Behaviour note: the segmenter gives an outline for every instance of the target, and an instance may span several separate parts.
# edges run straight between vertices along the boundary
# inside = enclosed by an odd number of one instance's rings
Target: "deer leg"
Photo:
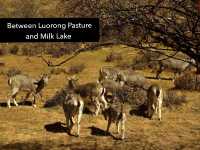
[[[155,110],[155,114],[157,114],[158,110],[158,101],[155,106],[155,104],[153,104],[153,109]]]
[[[104,95],[102,95],[101,98],[100,98],[104,105],[105,110],[107,107],[108,109],[108,105]]]
[[[111,119],[109,117],[108,121],[106,133],[107,133],[108,135],[109,131],[111,124]]]
[[[162,102],[159,102],[158,105],[158,117],[161,122],[161,112],[162,106]]]
[[[150,104],[148,104],[148,116],[151,120],[152,118],[152,109]]]
[[[14,88],[12,91],[12,96],[11,96],[13,100],[15,106],[19,106],[18,105],[16,101],[16,97],[19,90],[18,88]],[[10,99],[8,102],[8,106],[10,109]]]
[[[78,114],[77,121],[77,136],[79,136],[80,132],[80,122],[82,117],[83,111],[84,103],[80,103]]]
[[[98,115],[100,110],[100,106],[101,106],[99,101],[98,98],[95,98],[95,102],[96,108],[95,115],[97,116]]]
[[[34,96],[33,103],[33,107],[36,107],[36,95],[37,94],[33,93],[33,98]]]
[[[42,100],[43,96],[42,92],[39,92],[38,95],[39,95],[41,100]]]
[[[13,100],[15,106],[18,106],[18,102],[17,104],[16,99],[15,97]]]
[[[69,129],[70,123],[69,116],[66,110],[64,110],[65,115],[66,123],[67,128]]]
[[[121,135],[122,133],[121,137],[122,141],[125,137],[125,127],[126,117],[125,113],[122,114],[121,125]]]
[[[7,101],[7,104],[8,108],[11,108],[10,101],[10,97]]]
[[[69,134],[71,134],[71,132],[73,124],[71,119],[67,111],[65,111],[66,124],[67,128]]]
[[[74,124],[72,120],[72,116],[70,117],[69,115],[69,133],[71,136],[72,132],[71,134]]]

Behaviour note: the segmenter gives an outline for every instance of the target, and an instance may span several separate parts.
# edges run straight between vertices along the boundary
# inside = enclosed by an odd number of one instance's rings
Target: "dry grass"
[[[83,64],[78,64],[74,65],[70,66],[70,67],[68,71],[69,74],[76,74],[80,73],[85,69],[85,65]]]
[[[128,120],[126,126],[127,130],[126,131],[127,135],[124,141],[115,140],[112,136],[104,136],[103,132],[106,128],[106,122],[101,115],[97,117],[93,117],[89,115],[84,114],[81,126],[80,138],[72,137],[65,133],[65,119],[61,107],[43,108],[44,102],[50,98],[66,84],[66,74],[60,74],[51,77],[49,85],[44,90],[44,100],[38,102],[38,108],[33,108],[29,106],[19,106],[19,108],[13,107],[10,109],[3,107],[5,100],[8,97],[9,89],[7,85],[7,77],[2,75],[0,78],[0,102],[2,105],[0,108],[0,149],[81,149],[100,149],[98,150],[109,149],[158,149],[168,150],[175,149],[200,149],[200,127],[200,110],[200,104],[199,102],[200,94],[196,92],[183,92],[188,98],[187,103],[176,109],[171,110],[166,108],[163,111],[163,119],[160,123],[158,120],[151,120],[138,116],[130,116],[128,112],[131,109],[127,109]],[[67,68],[73,64],[85,63],[86,67],[79,75],[81,84],[94,81],[98,78],[99,67],[108,65],[105,61],[105,57],[109,54],[110,50],[115,49],[117,52],[124,51],[124,53],[133,52],[130,48],[122,49],[122,45],[109,48],[102,48],[101,51],[89,52],[82,53],[74,59],[64,65],[63,67]],[[1,61],[6,62],[6,67],[10,68],[14,67],[19,68],[22,72],[30,75],[37,78],[41,73],[49,71],[48,67],[37,57],[31,57],[31,62],[27,61],[26,57],[22,56],[15,56],[9,55],[1,57]],[[160,81],[154,80],[148,80],[152,83],[157,83],[166,89],[174,87],[173,86],[172,82],[167,80]],[[153,74],[148,70],[140,71],[146,76],[150,76]],[[64,56],[58,59],[54,58],[53,57],[52,62],[58,62],[64,59]],[[115,130],[116,132],[114,125],[111,129],[112,134],[116,137]],[[166,73],[162,75],[167,77],[171,74]],[[109,63],[109,65],[115,65],[114,63]],[[17,96],[19,100],[21,95]]]
[[[199,75],[192,73],[187,73],[183,75],[175,80],[175,88],[179,89],[192,90],[200,90],[200,75]]]
[[[113,52],[111,52],[107,57],[106,55],[106,60],[104,61],[108,62],[121,61],[122,60],[122,56],[121,53]]]

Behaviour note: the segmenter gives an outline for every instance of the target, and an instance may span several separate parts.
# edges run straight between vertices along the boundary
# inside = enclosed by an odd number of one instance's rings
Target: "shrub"
[[[125,85],[122,89],[118,89],[115,94],[118,98],[120,100],[126,102],[131,105],[131,106],[136,108],[137,107],[143,104],[147,99],[147,95],[146,90],[143,89],[143,88],[135,86]]]
[[[163,105],[169,108],[177,107],[183,105],[181,104],[186,103],[186,97],[184,95],[178,94],[178,92],[170,90],[169,90],[165,92],[164,96]]]
[[[14,45],[16,46],[14,46],[10,49],[10,53],[16,55],[17,54],[19,50],[18,46]]]
[[[187,73],[185,74],[184,74],[181,76],[175,79],[175,83],[174,81],[175,87],[177,89],[192,90],[200,90],[200,75],[199,75],[192,73]]]
[[[0,69],[0,75],[7,75],[7,74],[6,70],[2,69]]]
[[[116,67],[124,70],[124,69],[128,69],[132,66],[131,65],[129,62],[125,61],[118,61],[116,65]]]
[[[0,67],[4,67],[5,65],[5,63],[4,62],[0,62]]]
[[[137,58],[133,60],[132,67],[134,69],[142,70],[143,69],[149,68],[153,69],[157,69],[158,67],[158,61],[151,61],[153,60],[157,60],[160,56],[160,54],[154,52],[146,51],[148,52],[143,52],[142,55],[138,56],[140,57],[135,57]]]
[[[0,49],[0,56],[6,55],[7,54],[7,50],[5,49]]]
[[[64,49],[59,49],[61,50],[53,50],[51,53],[52,57],[57,58],[58,58],[64,55],[66,53],[62,50]]]
[[[85,69],[85,65],[83,64],[76,64],[78,65],[74,65],[70,66],[69,70],[68,71],[69,74],[77,74],[81,72]]]
[[[107,56],[105,61],[107,62],[120,61],[122,60],[122,55],[120,53],[114,52],[112,52]]]
[[[24,47],[20,50],[22,50],[22,55],[30,56],[34,56],[37,55],[38,52],[36,51],[37,50],[31,47],[30,48]]]
[[[20,70],[16,68],[12,68],[8,70],[7,73],[8,78],[9,77],[19,74],[21,74],[21,70]]]
[[[63,68],[55,67],[57,68],[52,68],[50,71],[51,74],[58,75],[62,73],[66,73],[65,69]]]

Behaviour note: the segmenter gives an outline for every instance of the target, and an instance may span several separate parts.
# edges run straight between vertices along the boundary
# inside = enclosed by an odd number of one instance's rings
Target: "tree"
[[[101,34],[102,38],[111,36],[116,41],[120,43],[146,50],[155,51],[166,55],[165,51],[172,51],[175,53],[170,57],[174,57],[178,52],[182,52],[191,58],[195,60],[194,64],[197,69],[197,73],[200,74],[200,0],[134,0],[136,1],[128,0],[107,0],[99,1],[101,0],[68,1],[60,0],[60,3],[63,8],[62,16],[76,16],[89,17],[100,17]],[[84,6],[84,9],[80,9],[79,5],[80,6]],[[108,34],[110,30],[115,31]],[[160,46],[160,44],[164,45],[164,48]],[[79,53],[79,49],[75,54]],[[69,7],[71,9],[66,9]]]
[[[139,5],[136,3],[133,8],[124,9],[118,8],[113,14],[118,17],[119,21],[123,22],[125,24],[129,24],[135,27],[139,27],[140,31],[140,35],[134,37],[132,36],[127,38],[126,41],[121,41],[123,42],[129,44],[127,45],[135,46],[142,49],[151,50],[168,50],[176,52],[174,53],[181,52],[195,60],[195,65],[197,69],[197,73],[200,74],[200,13],[197,1],[185,0],[158,0],[151,4]],[[157,43],[162,43],[167,48],[160,48]]]

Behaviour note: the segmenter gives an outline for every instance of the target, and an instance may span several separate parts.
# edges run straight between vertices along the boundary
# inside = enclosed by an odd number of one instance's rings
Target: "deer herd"
[[[99,72],[99,78],[97,82],[93,82],[84,84],[79,84],[78,79],[74,76],[68,79],[67,93],[65,98],[62,103],[63,108],[66,120],[66,124],[70,135],[72,130],[72,129],[75,124],[77,125],[77,131],[76,135],[79,136],[80,124],[84,108],[88,100],[95,106],[95,115],[102,114],[107,122],[107,134],[109,131],[109,129],[112,123],[115,123],[117,127],[117,132],[120,133],[120,139],[125,139],[125,124],[127,116],[125,110],[124,105],[124,101],[119,99],[115,93],[122,89],[124,85],[131,81],[143,81],[146,79],[138,74],[130,76],[126,75],[123,71],[113,68],[109,67],[102,67]],[[11,105],[10,104],[12,99],[15,106],[18,106],[16,99],[17,94],[22,91],[28,92],[24,100],[28,99],[31,94],[34,97],[33,102],[33,106],[36,107],[36,100],[37,96],[43,97],[41,93],[44,88],[48,83],[49,75],[44,74],[37,80],[32,78],[27,75],[18,74],[13,76],[8,79],[8,84],[11,90],[11,95],[7,102],[7,105],[10,109]],[[163,97],[163,92],[162,88],[158,85],[152,84],[147,90],[147,113],[147,117],[152,119],[154,114],[158,113],[158,119],[161,120],[161,113]],[[108,94],[113,94],[112,100],[108,99]]]

